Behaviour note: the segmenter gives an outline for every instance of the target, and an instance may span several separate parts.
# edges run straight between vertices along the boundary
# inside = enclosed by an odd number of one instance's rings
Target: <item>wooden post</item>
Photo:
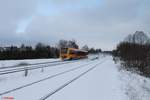
[[[27,77],[28,73],[28,69],[25,69],[25,77]]]

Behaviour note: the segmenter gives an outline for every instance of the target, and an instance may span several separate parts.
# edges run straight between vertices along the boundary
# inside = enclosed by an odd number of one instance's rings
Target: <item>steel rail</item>
[[[56,89],[52,91],[48,94],[40,98],[39,100],[46,100],[47,99],[59,91],[64,88],[78,79],[86,74],[91,71],[99,65],[103,63],[104,62],[101,62],[97,64],[85,71],[76,77],[70,80],[61,86]]]
[[[65,62],[67,61],[59,63],[54,64],[56,63],[49,65],[41,65],[29,67],[26,67],[13,69],[0,71],[0,75],[11,74],[12,73],[21,72],[27,70],[32,70],[42,68],[49,67],[53,67],[59,65],[65,64],[79,62],[77,61],[69,61]]]
[[[71,72],[79,69],[83,67],[87,67],[86,66],[91,64],[94,62],[92,61],[89,63],[87,63],[74,68],[61,72],[50,76],[37,81],[30,83],[27,84],[13,89],[0,93],[0,96],[13,92],[21,89],[32,85],[38,83],[39,83],[46,80],[51,79],[58,76]]]

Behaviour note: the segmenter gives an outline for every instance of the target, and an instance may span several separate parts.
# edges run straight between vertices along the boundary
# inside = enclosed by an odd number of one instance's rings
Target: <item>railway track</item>
[[[41,82],[44,81],[48,80],[53,78],[67,73],[72,72],[79,69],[87,66],[88,65],[95,63],[95,61],[91,61],[85,64],[80,65],[74,68],[60,72],[53,75],[47,77],[34,82],[26,84],[27,85],[24,85],[14,88],[10,90],[5,91],[0,93],[0,96],[13,92],[24,88],[27,87],[28,87]]]
[[[12,73],[21,72],[27,70],[32,70],[42,68],[49,67],[53,67],[59,65],[71,63],[78,62],[78,60],[74,61],[57,61],[51,62],[47,63],[49,62],[44,63],[40,63],[28,65],[27,66],[15,67],[11,67],[13,68],[8,67],[4,69],[0,69],[0,75],[11,74]]]
[[[101,63],[98,63],[91,67],[87,70],[83,72],[74,78],[68,81],[64,84],[52,91],[48,94],[47,94],[39,99],[40,100],[46,100],[47,99],[59,91],[64,88],[78,79],[86,74],[91,71],[99,65],[103,63],[104,62],[99,62]]]
[[[8,69],[11,68],[9,69],[13,68],[17,68],[25,66],[31,66],[35,65],[48,64],[60,62],[64,62],[62,61],[50,61],[52,62],[48,62],[36,63],[24,65],[16,65],[4,67],[0,67],[0,71],[2,69]]]

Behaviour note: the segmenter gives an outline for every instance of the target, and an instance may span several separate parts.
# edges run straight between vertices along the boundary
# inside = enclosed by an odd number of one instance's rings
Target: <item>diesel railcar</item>
[[[87,58],[88,52],[88,51],[76,49],[74,48],[61,48],[60,51],[60,58],[63,60],[71,60],[76,59]]]

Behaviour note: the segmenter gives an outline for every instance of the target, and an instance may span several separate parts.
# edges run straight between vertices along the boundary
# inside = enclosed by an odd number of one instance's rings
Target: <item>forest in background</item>
[[[23,44],[19,47],[15,46],[5,47],[0,47],[0,60],[10,60],[14,59],[12,60],[27,59],[34,59],[51,58],[58,58],[59,56],[59,52],[60,48],[69,48],[67,47],[75,48],[79,49],[79,46],[75,40],[60,40],[58,43],[58,45],[54,47],[55,46],[46,45],[42,43],[38,43],[35,47],[29,46],[27,46]],[[101,52],[101,49],[98,49],[90,48],[86,45],[85,45],[80,49],[86,50],[90,53],[96,53]]]

